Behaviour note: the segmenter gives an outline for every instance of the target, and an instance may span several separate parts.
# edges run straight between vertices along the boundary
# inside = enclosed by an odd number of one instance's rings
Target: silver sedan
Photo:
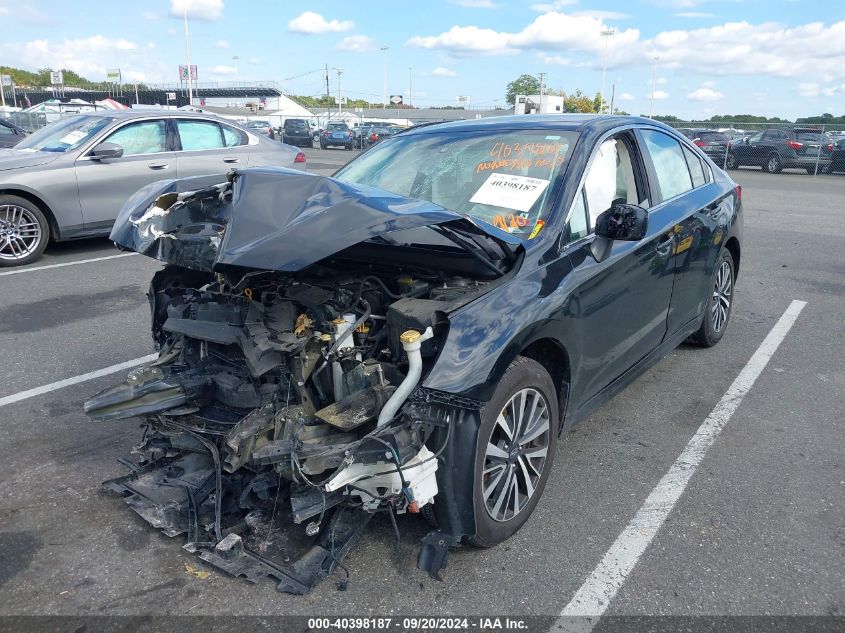
[[[306,169],[305,155],[299,149],[257,135],[252,131],[211,115],[163,111],[133,111],[83,114],[60,120],[36,132],[11,149],[0,149],[0,267],[27,264],[39,258],[48,242],[107,235],[125,201],[140,188],[158,180],[207,175],[218,176],[235,167],[266,166]]]

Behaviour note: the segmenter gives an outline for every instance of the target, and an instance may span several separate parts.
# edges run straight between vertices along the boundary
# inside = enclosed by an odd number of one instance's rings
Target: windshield
[[[575,132],[530,130],[501,130],[484,133],[450,132],[394,136],[373,147],[335,175],[338,180],[371,186],[405,196],[426,200],[448,209],[477,218],[524,239],[529,239],[537,235],[545,223],[549,211],[547,203],[555,180],[567,162],[578,137]]]
[[[101,130],[111,123],[113,119],[107,117],[86,115],[80,115],[62,119],[37,131],[17,145],[15,149],[29,149],[52,152],[64,152],[75,149],[85,143]]]

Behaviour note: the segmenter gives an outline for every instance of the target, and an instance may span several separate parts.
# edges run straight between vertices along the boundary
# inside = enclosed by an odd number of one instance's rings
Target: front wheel
[[[4,195],[0,197],[0,267],[8,267],[28,264],[40,258],[49,240],[49,225],[43,213],[36,205],[25,199],[16,196]]]
[[[720,341],[727,327],[731,313],[733,302],[733,293],[735,277],[735,268],[733,259],[730,251],[723,247],[720,252],[712,278],[703,321],[699,329],[687,339],[689,343],[703,347],[712,347]]]
[[[476,533],[467,539],[470,544],[480,547],[490,547],[506,540],[520,529],[534,510],[544,489],[554,460],[558,420],[558,407],[555,387],[546,369],[536,361],[525,357],[517,357],[505,372],[488,404],[482,410],[476,450],[473,498]]]
[[[780,172],[782,168],[782,163],[777,153],[771,153],[767,159],[763,167],[764,171],[774,174]]]

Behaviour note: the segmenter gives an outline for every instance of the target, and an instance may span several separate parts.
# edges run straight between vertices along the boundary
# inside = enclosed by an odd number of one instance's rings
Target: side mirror
[[[122,147],[114,143],[108,142],[101,143],[91,150],[90,157],[96,160],[110,159],[122,157],[124,151]]]
[[[608,210],[600,214],[596,219],[595,232],[596,237],[590,247],[591,253],[597,262],[601,262],[609,256],[612,246],[612,242],[616,240],[625,241],[639,241],[646,235],[648,220],[648,214],[646,210],[638,205],[620,203],[614,205]]]

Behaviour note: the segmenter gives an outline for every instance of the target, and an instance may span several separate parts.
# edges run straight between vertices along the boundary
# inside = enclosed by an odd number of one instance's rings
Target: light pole
[[[602,75],[600,98],[599,113],[602,113],[604,109],[604,96],[605,78],[607,62],[608,45],[610,37],[614,36],[615,30],[613,29],[601,30],[600,34],[605,40]]]
[[[652,69],[651,94],[649,116],[652,119],[655,88],[656,76],[656,70],[657,64],[659,60],[659,56],[654,56],[654,63]]]
[[[188,27],[187,8],[187,1],[184,6],[184,23],[185,41],[186,61],[188,73],[188,87],[189,105],[192,105],[193,93],[193,89],[190,58],[189,33]]]
[[[340,118],[342,111],[342,99],[341,80],[341,76],[343,72],[343,68],[337,68],[338,86],[338,118]]]
[[[383,108],[386,109],[387,103],[387,51],[389,50],[389,46],[382,46],[378,49],[383,52]]]
[[[409,106],[413,108],[413,90],[412,77],[413,67],[408,67],[409,71]]]

